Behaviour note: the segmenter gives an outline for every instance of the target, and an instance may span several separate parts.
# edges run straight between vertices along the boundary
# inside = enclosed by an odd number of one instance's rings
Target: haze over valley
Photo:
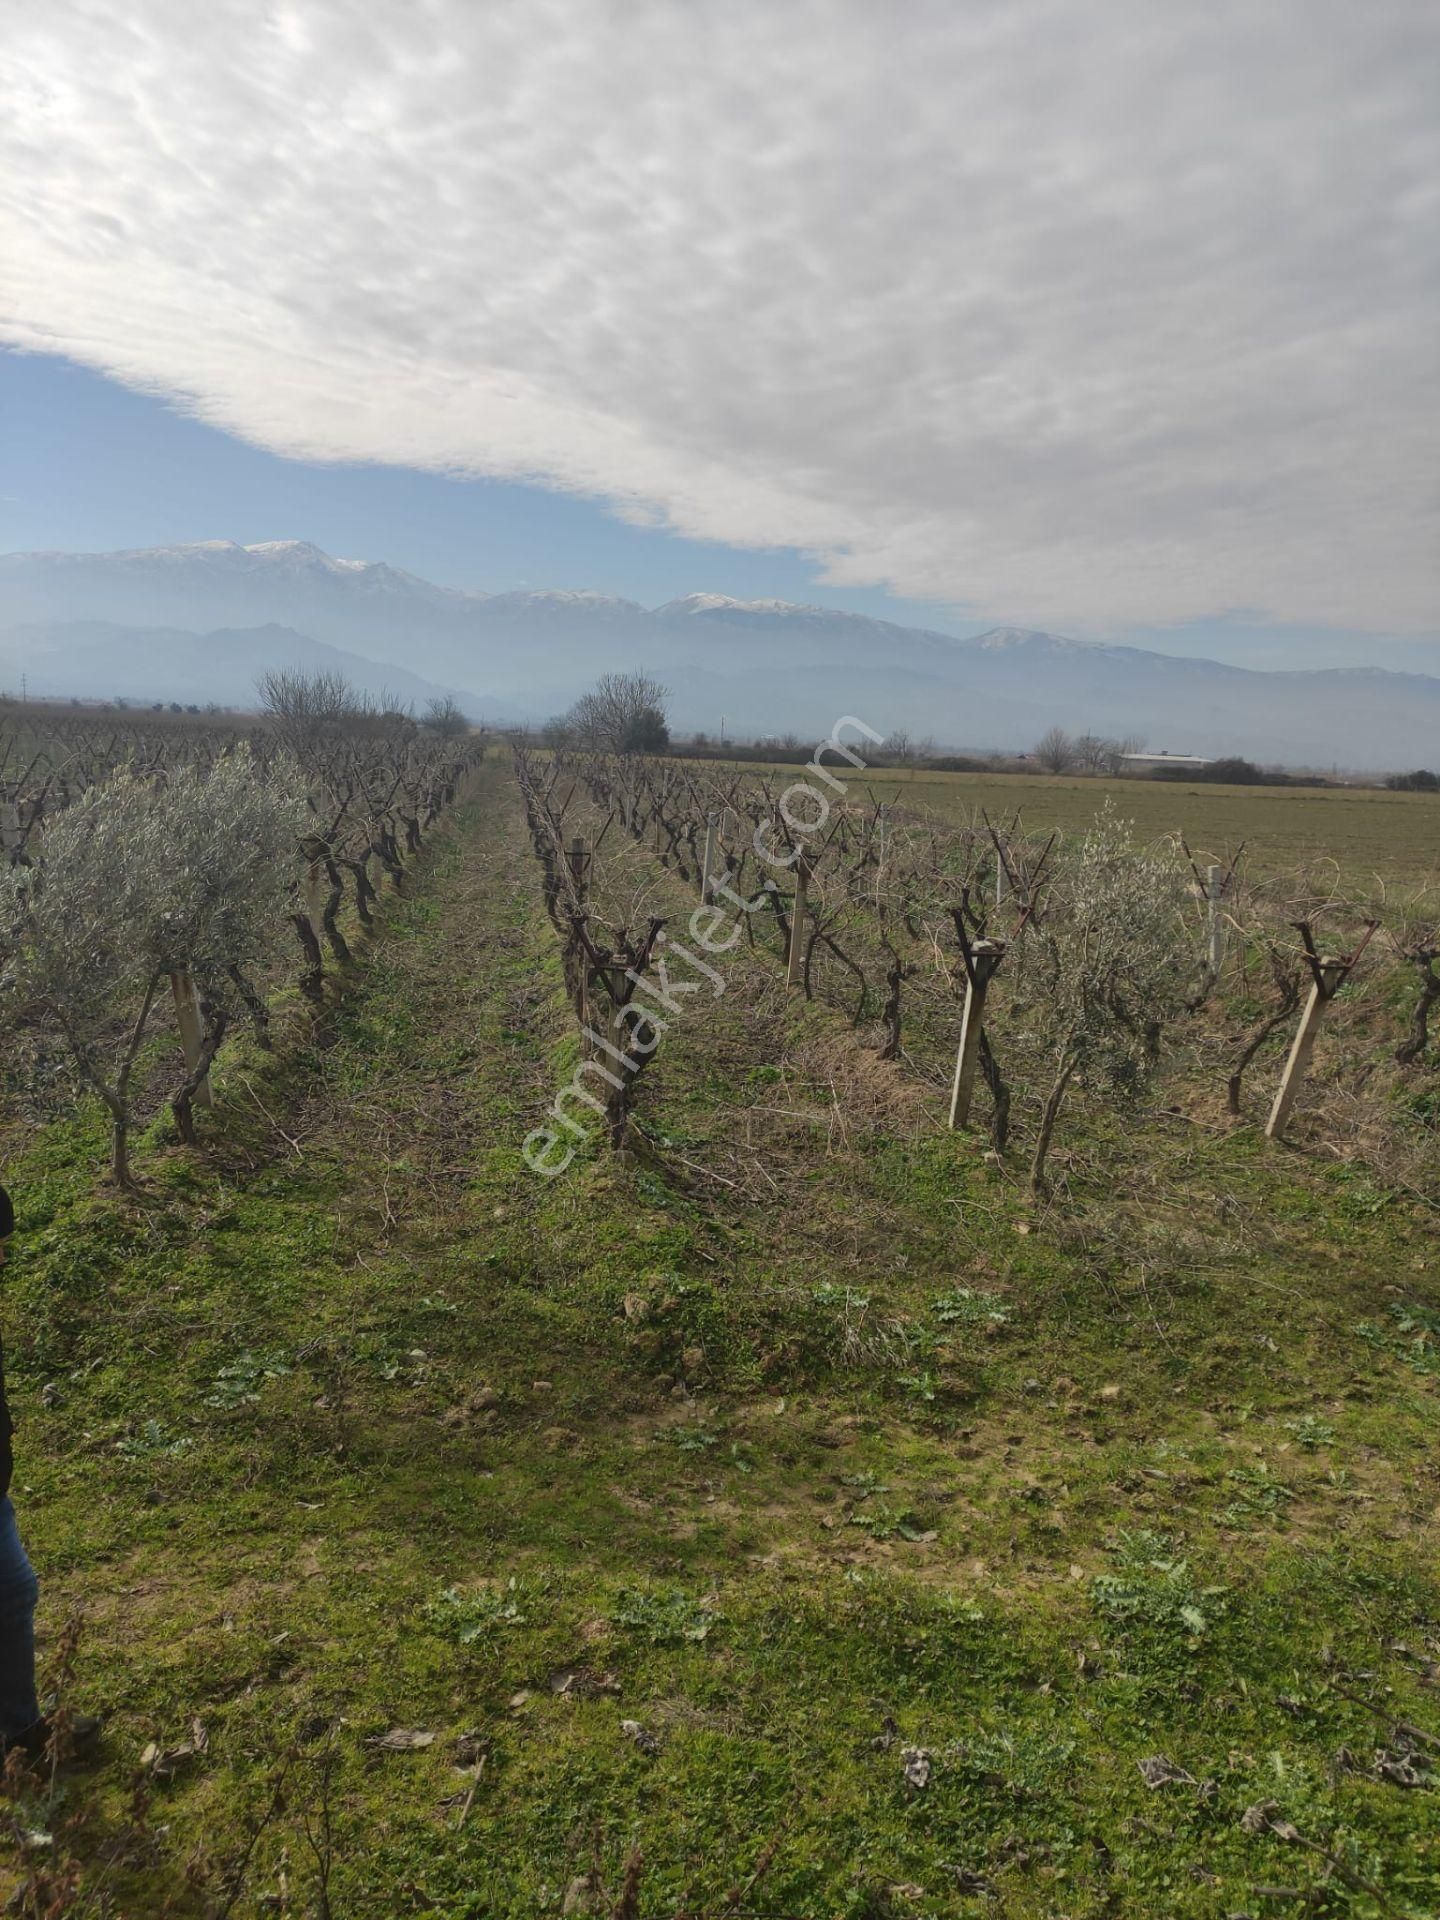
[[[43,696],[247,705],[258,673],[275,666],[341,670],[359,690],[417,703],[451,692],[472,716],[496,722],[543,721],[609,668],[645,668],[670,685],[677,727],[743,737],[827,727],[836,713],[852,710],[886,733],[902,728],[944,747],[1023,751],[1051,724],[1142,738],[1157,750],[1303,764],[1389,769],[1433,762],[1440,733],[1440,678],[1371,668],[1268,672],[1003,625],[970,639],[814,606],[698,592],[653,607],[588,590],[540,589],[485,595],[441,587],[383,562],[335,558],[303,540],[240,544],[221,541],[111,553],[25,553],[0,556],[0,686]]]

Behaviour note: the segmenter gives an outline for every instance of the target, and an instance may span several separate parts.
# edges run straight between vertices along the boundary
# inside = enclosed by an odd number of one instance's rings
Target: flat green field
[[[0,1123],[0,1150],[21,1218],[3,1284],[19,1522],[42,1579],[42,1666],[76,1708],[109,1713],[102,1767],[50,1781],[11,1775],[0,1837],[0,1895],[31,1920],[522,1920],[570,1914],[622,1920],[1291,1920],[1431,1920],[1440,1909],[1440,1289],[1434,1200],[1300,1136],[1290,1149],[1168,1106],[1124,1124],[1075,1111],[1059,1201],[1038,1210],[982,1139],[938,1132],[927,1100],[823,1008],[796,1003],[762,954],[727,956],[724,995],[695,994],[641,1082],[639,1112],[655,1144],[633,1163],[589,1149],[557,1180],[527,1172],[518,1148],[576,1067],[575,1031],[514,781],[497,765],[410,879],[317,1035],[282,1010],[275,1056],[242,1042],[222,1058],[203,1153],[182,1150],[159,1112],[136,1150],[143,1193],[122,1202],[101,1188],[105,1128],[89,1106],[35,1130]],[[1244,809],[1423,819],[1411,802],[1242,795]],[[1096,788],[1023,781],[1027,806],[1088,809]],[[681,925],[695,898],[657,869],[649,898]],[[996,784],[942,785],[1002,804]]]
[[[1440,796],[1359,789],[1268,788],[1150,780],[879,770],[847,776],[858,788],[946,815],[965,818],[985,807],[993,818],[1020,808],[1024,822],[1031,827],[1074,829],[1089,825],[1106,798],[1147,838],[1181,830],[1195,853],[1225,858],[1244,840],[1251,863],[1266,869],[1325,859],[1335,862],[1349,887],[1366,888],[1376,879],[1408,886],[1440,879]]]

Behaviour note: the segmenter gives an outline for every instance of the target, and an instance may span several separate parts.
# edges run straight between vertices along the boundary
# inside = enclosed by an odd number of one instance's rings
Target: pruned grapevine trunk
[[[1056,1125],[1064,1098],[1078,1065],[1078,1058],[1068,1050],[1064,1055],[1046,1100],[1032,1156],[1030,1175],[1030,1187],[1032,1194],[1039,1196],[1047,1192],[1046,1165]]]
[[[1227,1082],[1227,1108],[1232,1117],[1241,1117],[1241,1093],[1244,1074],[1271,1035],[1288,1020],[1298,1006],[1300,998],[1299,978],[1282,984],[1281,998],[1276,1008],[1251,1030]]]
[[[995,1151],[1003,1154],[1008,1142],[1010,1125],[1011,1095],[986,1032],[982,1028],[979,1043],[979,1065],[992,1099],[991,1135]]]
[[[1408,1031],[1405,1039],[1396,1051],[1395,1057],[1398,1064],[1411,1065],[1421,1059],[1429,1043],[1428,1023],[1431,1010],[1440,999],[1440,977],[1434,969],[1439,955],[1423,950],[1408,956],[1416,968],[1419,978],[1419,992],[1411,1011]]]
[[[226,972],[250,1017],[254,1028],[257,1044],[266,1051],[273,1050],[273,1042],[271,1038],[269,1012],[263,998],[238,965],[231,965]]]
[[[351,951],[337,922],[344,896],[342,875],[334,859],[327,858],[323,864],[329,888],[322,909],[322,923],[333,955],[339,965],[348,965],[352,959]]]
[[[317,1009],[323,1008],[325,1003],[324,986],[323,955],[307,914],[296,912],[290,917],[303,953],[305,963],[299,976],[298,985],[303,996]]]
[[[350,871],[355,885],[356,911],[362,926],[368,930],[373,928],[374,921],[371,904],[377,896],[368,875],[366,860],[362,858],[342,858],[340,864]]]

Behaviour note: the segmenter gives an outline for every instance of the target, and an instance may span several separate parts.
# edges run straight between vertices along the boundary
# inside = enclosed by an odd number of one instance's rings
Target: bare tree
[[[433,697],[426,706],[421,725],[445,738],[457,737],[470,732],[470,723],[456,700],[450,695]]]
[[[625,674],[613,673],[603,675],[592,690],[585,694],[563,719],[577,743],[596,751],[618,754],[662,752],[670,741],[667,715],[668,689],[651,676],[639,671]]]
[[[1056,774],[1064,773],[1075,764],[1075,744],[1062,727],[1050,727],[1034,748],[1034,756],[1039,765],[1047,771]]]
[[[351,683],[339,672],[310,672],[274,668],[260,675],[255,684],[262,708],[284,737],[294,740],[311,738],[316,734],[353,718],[363,709]]]
[[[1112,775],[1119,771],[1123,750],[1118,741],[1086,731],[1073,742],[1073,749],[1076,762],[1083,771],[1096,776]]]

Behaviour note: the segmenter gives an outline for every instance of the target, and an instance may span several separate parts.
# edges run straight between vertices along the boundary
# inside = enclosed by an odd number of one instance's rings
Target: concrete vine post
[[[1292,1109],[1305,1078],[1321,1024],[1331,1001],[1355,968],[1379,925],[1372,919],[1355,949],[1343,956],[1322,956],[1317,950],[1309,920],[1293,923],[1302,940],[1305,961],[1311,971],[1312,985],[1287,1061],[1265,1130],[1266,1138],[1275,1139],[1282,1137]]]
[[[968,1126],[980,1053],[985,1003],[989,985],[1006,953],[1006,942],[980,939],[970,945],[967,957],[967,983],[951,1098],[948,1124],[952,1131]]]
[[[718,827],[718,816],[713,812],[707,815],[701,867],[701,901],[708,901],[710,892],[714,866]]]
[[[1207,974],[1211,982],[1218,982],[1222,970],[1225,951],[1225,926],[1221,906],[1225,883],[1224,869],[1217,863],[1207,865],[1205,881],[1207,952],[1206,960]]]
[[[1319,1030],[1330,1002],[1349,971],[1347,963],[1338,957],[1317,957],[1313,963],[1312,985],[1286,1063],[1265,1130],[1266,1137],[1274,1140],[1282,1137],[1310,1064]]]

